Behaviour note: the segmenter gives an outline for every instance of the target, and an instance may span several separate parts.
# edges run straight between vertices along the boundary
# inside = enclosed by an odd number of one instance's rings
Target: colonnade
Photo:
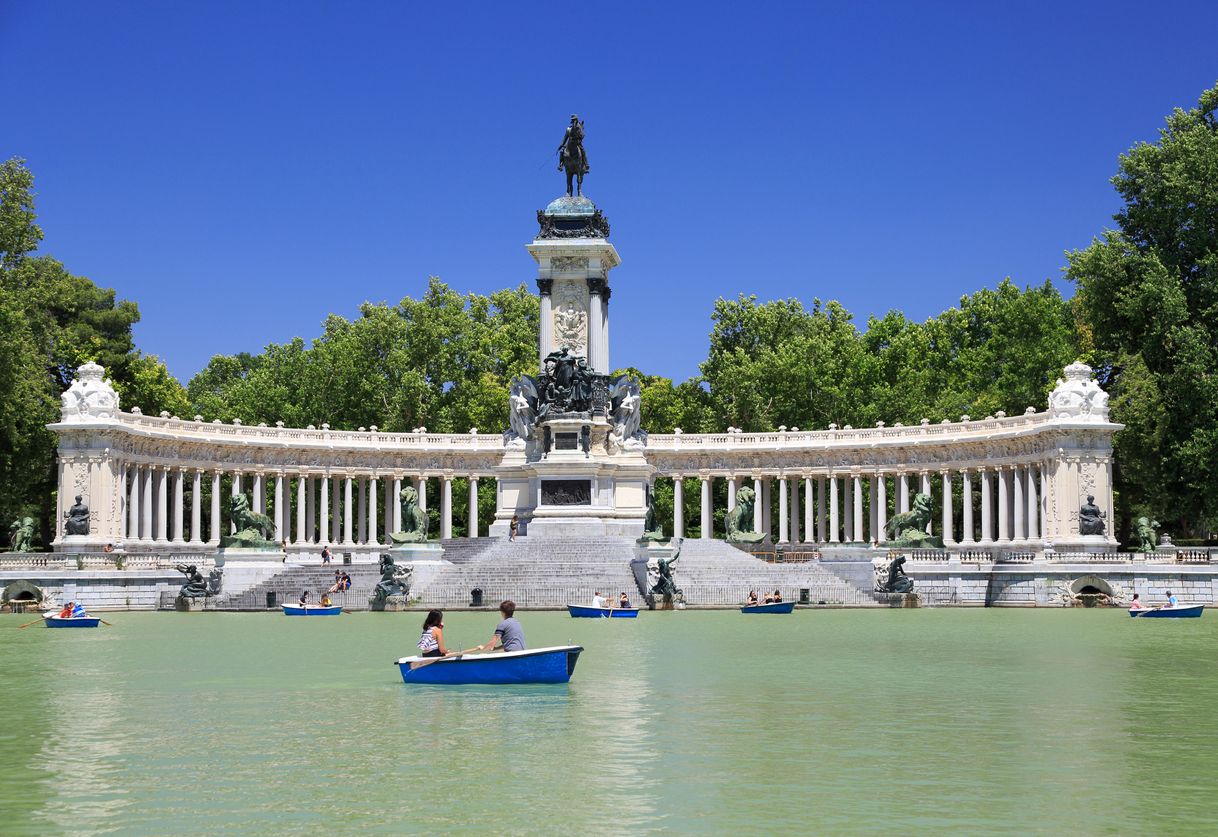
[[[403,474],[321,474],[301,472],[198,468],[135,463],[117,468],[120,523],[119,538],[129,543],[199,545],[217,546],[227,512],[222,515],[222,477],[230,478],[229,496],[250,494],[252,510],[269,516],[275,525],[274,541],[300,547],[328,545],[344,547],[389,545],[391,533],[402,530],[400,491],[407,483],[416,487],[420,509],[427,511],[427,476]],[[453,537],[453,475],[433,477],[439,481],[440,515],[440,539]],[[464,476],[468,483],[467,536],[479,537],[478,490],[480,475]],[[203,527],[206,499],[208,522],[206,535]],[[230,521],[229,533],[236,529]]]
[[[934,512],[926,532],[941,535],[946,545],[1030,543],[1050,536],[1043,467],[1039,462],[930,470],[858,470],[805,473],[755,473],[747,475],[689,475],[701,481],[699,516],[702,539],[714,537],[713,526],[714,479],[726,479],[728,510],[735,508],[737,491],[746,483],[754,491],[753,530],[770,535],[778,543],[872,543],[887,540],[884,530],[890,515],[909,511],[915,494],[930,495]],[[673,474],[674,505],[673,536],[685,536],[685,474]],[[778,515],[776,531],[772,517],[776,509]]]

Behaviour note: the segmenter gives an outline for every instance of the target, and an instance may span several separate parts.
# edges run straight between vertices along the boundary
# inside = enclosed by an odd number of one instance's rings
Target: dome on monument
[[[547,216],[580,217],[592,216],[596,211],[596,205],[589,199],[582,196],[570,196],[564,195],[550,202],[544,211]]]

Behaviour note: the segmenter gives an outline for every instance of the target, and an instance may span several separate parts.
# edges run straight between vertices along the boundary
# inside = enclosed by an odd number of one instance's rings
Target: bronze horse
[[[566,195],[573,196],[573,177],[575,189],[574,194],[582,196],[582,181],[584,176],[589,170],[586,154],[583,148],[584,129],[583,122],[573,115],[570,124],[567,129],[562,143],[557,150],[560,158],[558,169],[565,171],[567,184]]]

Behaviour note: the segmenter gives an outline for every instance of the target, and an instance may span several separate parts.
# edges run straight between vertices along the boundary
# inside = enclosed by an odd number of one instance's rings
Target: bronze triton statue
[[[572,184],[575,177],[575,195],[582,195],[582,181],[585,174],[590,170],[583,145],[584,131],[584,122],[572,113],[570,123],[566,130],[563,140],[557,150],[560,159],[558,169],[565,171],[567,184],[566,195],[573,196]]]

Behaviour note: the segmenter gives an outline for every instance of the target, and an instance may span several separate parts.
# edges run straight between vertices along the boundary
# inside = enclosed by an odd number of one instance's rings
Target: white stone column
[[[142,488],[142,504],[141,537],[147,541],[154,541],[156,536],[154,528],[154,507],[156,470],[155,466],[147,465],[144,469],[144,484]]]
[[[193,544],[202,544],[201,522],[202,508],[201,504],[202,498],[202,470],[194,469],[192,479],[191,537],[189,541]]]
[[[909,495],[909,488],[907,476],[904,472],[898,472],[897,477],[898,501],[899,506],[898,513],[904,513],[909,511],[910,498]]]
[[[343,479],[343,544],[347,546],[354,545],[353,534],[353,476],[347,473]]]
[[[762,530],[768,537],[773,537],[772,504],[772,481],[770,477],[766,476],[762,480]]]
[[[853,507],[853,478],[850,474],[843,477],[843,501],[841,509],[842,525],[842,539],[846,544],[855,542]]]
[[[981,487],[981,543],[986,544],[993,543],[993,507],[991,487],[992,472],[988,469],[982,468],[979,472]]]
[[[368,516],[367,493],[367,485],[368,481],[366,476],[361,475],[358,479],[358,500],[356,512],[357,516],[357,525],[355,535],[355,542],[360,544],[367,543],[367,524]]]
[[[402,480],[401,475],[395,475],[393,480],[391,512],[392,526],[391,532],[402,532],[401,494],[402,486]]]
[[[287,535],[284,530],[284,475],[277,472],[274,476],[274,511],[273,518],[275,526],[275,539],[277,544],[287,539]]]
[[[603,316],[600,291],[592,289],[597,287],[594,283],[590,283],[588,322],[588,362],[593,372],[607,373],[602,355],[603,344],[602,340]]]
[[[998,470],[997,476],[998,500],[997,504],[998,518],[998,542],[1010,543],[1010,534],[1008,513],[1009,509],[1008,492],[1008,485],[1009,471],[1005,466]]]
[[[441,478],[442,491],[441,496],[441,539],[448,539],[452,537],[452,506],[451,477],[446,475]]]
[[[330,478],[328,473],[320,477],[320,494],[318,500],[318,542],[328,542],[335,540],[328,531],[330,523]]]
[[[713,516],[711,486],[711,477],[707,476],[700,477],[701,487],[700,539],[710,539],[714,537],[713,526]]]
[[[821,544],[828,541],[830,529],[827,514],[827,481],[825,475],[817,478],[817,539]]]
[[[1026,505],[1024,499],[1023,466],[1015,466],[1010,470],[1013,493],[1013,522],[1012,539],[1018,541],[1026,540],[1024,516]]]
[[[548,277],[548,272],[544,271],[548,278],[538,280],[540,302],[539,355],[539,369],[544,363],[544,359],[551,350],[552,340],[552,312],[551,281]]]
[[[416,490],[418,502],[419,510],[425,513],[427,510],[427,477],[421,476],[416,479]]]
[[[972,469],[963,469],[961,473],[962,481],[962,543],[970,545],[974,541],[972,494]]]
[[[368,514],[366,536],[366,543],[373,545],[379,545],[378,522],[378,506],[377,495],[379,478],[374,475],[368,478],[367,503]]]
[[[331,518],[330,524],[331,528],[330,539],[331,543],[337,544],[342,542],[341,512],[343,503],[342,488],[342,478],[336,476],[332,478],[327,475],[327,482],[331,484],[330,514]]]
[[[753,479],[754,495],[754,530],[757,532],[763,532],[763,505],[762,482],[760,477],[754,475]]]
[[[1039,540],[1038,513],[1039,502],[1037,492],[1036,479],[1037,465],[1027,465],[1026,470],[1026,489],[1025,493],[1027,522],[1027,539],[1031,542]]]
[[[308,478],[305,474],[297,476],[295,537],[293,542],[297,544],[308,543],[309,539],[307,535],[307,482]]]
[[[168,521],[169,517],[168,502],[169,488],[168,484],[169,474],[168,468],[161,466],[157,469],[156,488],[157,499],[156,538],[158,543],[168,543]]]
[[[123,462],[119,468],[117,492],[118,496],[118,516],[116,537],[121,541],[125,541],[127,536],[128,500],[127,465]]]
[[[141,489],[140,466],[136,465],[132,467],[132,475],[130,489],[130,496],[128,504],[128,523],[127,538],[131,540],[140,540],[140,516],[141,506],[140,493]]]
[[[866,537],[863,527],[863,496],[861,478],[860,474],[853,474],[852,479],[853,521],[853,536],[855,541],[865,541]]]
[[[806,475],[803,479],[804,485],[804,537],[807,542],[816,542],[817,537],[815,527],[815,511],[813,487],[813,479]]]
[[[469,489],[469,503],[468,526],[467,536],[470,538],[478,538],[478,483],[479,477],[471,475],[468,479]]]
[[[253,473],[253,484],[252,488],[253,498],[253,511],[260,513],[265,514],[266,510],[265,501],[265,494],[264,475],[260,470]]]
[[[798,478],[784,478],[784,480],[789,480],[789,519],[790,531],[789,536],[792,543],[801,543],[800,530],[799,497],[799,483]]]
[[[727,510],[729,513],[736,508],[736,499],[737,483],[738,479],[735,475],[731,475],[727,480]]]
[[[684,495],[683,476],[674,474],[673,481],[673,538],[679,539],[684,537]]]
[[[840,543],[839,509],[838,488],[838,478],[834,475],[830,475],[828,479],[829,489],[829,542],[834,543]]]
[[[878,526],[879,520],[878,489],[879,480],[877,475],[873,473],[868,476],[869,513],[868,518],[868,537],[862,539],[868,543],[879,540],[879,530]]]
[[[220,500],[222,471],[217,470],[212,473],[210,520],[210,527],[208,543],[217,546],[219,545],[221,529],[221,504]]]
[[[788,488],[786,478],[781,475],[778,477],[779,493],[778,509],[779,513],[778,534],[777,543],[789,543],[788,506]]]
[[[313,544],[317,543],[316,510],[316,495],[317,483],[315,476],[309,475],[304,478],[306,482],[306,510],[305,533],[303,539],[306,543]]]
[[[945,545],[955,544],[954,535],[953,498],[952,476],[950,470],[942,470],[941,474],[942,492],[942,537]]]
[[[383,501],[382,544],[392,545],[391,535],[394,531],[394,499],[397,495],[393,493],[392,488],[395,480],[387,476],[385,481]]]
[[[920,474],[920,485],[919,492],[926,495],[929,499],[932,495],[931,478],[930,473],[923,470]],[[929,519],[926,526],[926,532],[930,535],[933,530],[932,523]]]
[[[886,540],[885,531],[887,520],[887,476],[883,473],[877,473],[874,479],[877,485],[876,498],[877,509],[876,530],[872,540],[881,541]]]

